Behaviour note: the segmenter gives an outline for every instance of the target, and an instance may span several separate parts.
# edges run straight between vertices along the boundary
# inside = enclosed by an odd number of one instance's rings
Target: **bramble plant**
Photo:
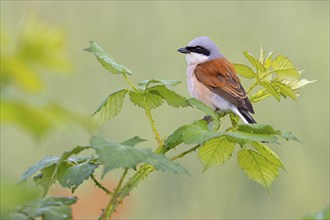
[[[69,188],[74,192],[84,181],[90,179],[109,196],[109,201],[100,215],[99,219],[109,219],[117,208],[134,188],[150,173],[158,170],[189,175],[187,170],[174,161],[184,157],[188,154],[198,150],[198,157],[204,166],[204,170],[224,163],[232,157],[235,147],[239,148],[237,156],[239,166],[249,178],[264,186],[270,191],[271,184],[278,176],[280,169],[285,169],[284,165],[280,158],[267,144],[272,143],[279,143],[279,139],[299,141],[291,132],[284,132],[269,125],[257,124],[240,124],[237,116],[231,113],[218,114],[204,104],[193,98],[188,99],[175,92],[171,88],[180,82],[175,80],[160,80],[156,79],[146,80],[137,84],[131,83],[129,76],[133,74],[128,68],[117,63],[110,55],[94,42],[91,42],[90,46],[86,51],[95,55],[97,59],[104,68],[113,74],[122,76],[128,84],[126,88],[119,89],[109,95],[94,113],[91,118],[95,125],[101,125],[110,120],[120,113],[126,96],[135,105],[143,109],[149,122],[156,141],[154,148],[150,149],[138,147],[145,139],[136,136],[119,143],[104,137],[97,136],[91,137],[89,145],[83,146],[78,146],[60,156],[47,156],[24,172],[21,178],[21,182],[33,176],[34,183],[43,187],[45,197],[51,185],[58,181],[62,187]],[[266,57],[265,53],[261,48],[260,57],[256,58],[247,52],[243,53],[253,67],[241,64],[235,64],[235,68],[238,74],[253,81],[247,92],[251,102],[259,102],[272,95],[278,102],[282,98],[289,98],[297,100],[299,88],[313,82],[301,78],[301,72],[296,69],[287,57],[280,55],[275,57],[272,51]],[[76,201],[76,197],[48,197],[18,208],[12,216],[23,218],[36,218],[51,219],[55,218],[66,219],[72,219],[70,205]],[[182,126],[165,136],[161,136],[159,132],[151,111],[165,103],[175,108],[191,107],[203,112],[208,116],[208,120],[201,119]],[[102,185],[94,174],[95,169],[103,167],[102,178],[115,168],[124,169],[116,187],[112,190],[108,189]],[[224,128],[220,121],[228,115],[231,120],[231,126]],[[170,158],[165,155],[174,148],[182,151],[175,156]],[[94,150],[96,154],[91,154],[87,156],[78,156],[81,152],[89,149]],[[183,144],[190,147],[183,150]]]

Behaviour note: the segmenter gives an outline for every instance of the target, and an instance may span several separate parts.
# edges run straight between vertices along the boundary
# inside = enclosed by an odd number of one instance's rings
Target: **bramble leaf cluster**
[[[118,115],[121,111],[126,97],[136,106],[144,110],[157,143],[151,149],[138,146],[144,144],[145,139],[136,136],[122,142],[117,142],[101,136],[92,137],[88,146],[78,146],[58,157],[50,156],[44,158],[24,172],[21,179],[23,181],[32,176],[37,184],[42,186],[46,195],[51,185],[57,181],[64,187],[74,190],[86,180],[90,178],[96,185],[102,189],[111,197],[108,204],[102,213],[100,219],[108,219],[117,207],[136,186],[142,180],[151,172],[159,170],[175,173],[189,174],[189,172],[175,161],[194,151],[198,150],[198,157],[203,165],[205,170],[212,167],[223,164],[231,158],[238,147],[237,158],[239,166],[248,177],[270,190],[272,183],[278,176],[281,169],[286,170],[281,158],[270,148],[269,144],[279,144],[281,139],[288,141],[299,141],[291,132],[284,132],[269,125],[257,124],[241,124],[238,117],[231,113],[218,113],[196,99],[188,99],[171,89],[180,82],[175,80],[162,80],[154,79],[142,81],[136,85],[127,77],[133,73],[126,67],[118,63],[104,50],[94,42],[91,42],[91,47],[85,50],[92,53],[106,70],[113,74],[122,75],[128,86],[111,93],[100,105],[91,118],[96,125],[101,125]],[[296,69],[288,58],[280,55],[274,58],[272,52],[266,56],[262,49],[259,60],[247,52],[243,53],[253,67],[242,64],[235,64],[236,71],[244,77],[253,80],[247,92],[249,96],[252,90],[259,88],[250,98],[254,102],[260,101],[270,96],[274,96],[278,101],[282,97],[296,100],[301,87],[312,82],[305,79],[300,79],[302,73]],[[174,108],[187,107],[202,111],[207,117],[181,126],[165,136],[160,135],[151,111],[165,103]],[[107,190],[94,176],[94,170],[103,166],[102,177],[114,169],[123,169],[123,173],[114,191]],[[226,116],[230,116],[231,126],[224,128],[221,122]],[[174,149],[181,153],[171,158],[167,157],[166,154]],[[94,152],[87,156],[76,156],[84,150],[91,150]]]

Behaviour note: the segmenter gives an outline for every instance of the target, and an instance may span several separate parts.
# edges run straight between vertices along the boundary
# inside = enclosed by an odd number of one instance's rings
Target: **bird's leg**
[[[208,123],[212,122],[212,117],[209,115],[205,115],[202,120],[204,120],[208,122]]]

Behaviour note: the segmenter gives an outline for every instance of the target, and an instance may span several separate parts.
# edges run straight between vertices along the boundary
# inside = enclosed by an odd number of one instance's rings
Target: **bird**
[[[220,51],[217,45],[206,36],[200,36],[191,41],[184,47],[178,49],[178,52],[185,54],[187,64],[187,68],[186,72],[187,76],[187,83],[190,96],[204,103],[215,111],[226,112],[232,112],[241,118],[245,124],[255,124],[256,122],[250,113],[254,114],[254,109],[237,75],[233,64],[225,58],[223,54]]]

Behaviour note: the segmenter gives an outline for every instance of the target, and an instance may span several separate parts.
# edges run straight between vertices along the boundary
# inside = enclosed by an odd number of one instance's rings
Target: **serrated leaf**
[[[238,162],[240,167],[245,173],[249,178],[259,183],[265,187],[270,191],[271,183],[275,180],[279,173],[279,167],[271,163],[262,156],[262,155],[255,151],[248,149],[243,149],[238,152]]]
[[[156,170],[160,170],[166,172],[176,173],[180,173],[185,174],[191,176],[189,172],[183,167],[177,163],[170,160],[170,159],[163,155],[153,154],[153,156],[148,157],[146,161],[145,162],[153,166]]]
[[[158,85],[153,87],[152,86],[149,90],[148,88],[148,92],[154,93],[155,92],[162,96],[163,98],[170,106],[175,107],[186,107],[190,106],[190,105],[186,98],[173,91],[168,89],[166,86],[162,85]]]
[[[124,168],[130,168],[134,167],[139,164],[144,162],[148,163],[158,169],[169,172],[176,173],[187,173],[187,171],[179,165],[171,161],[163,155],[159,155],[154,153],[149,149],[135,148],[128,146],[112,142],[101,137],[92,137],[90,143],[91,146],[95,149],[97,154],[99,155],[99,159],[104,166],[103,175],[104,175],[111,170],[119,167]]]
[[[81,162],[88,161],[81,158],[73,159],[75,158],[68,158],[72,155],[80,153],[80,152],[89,148],[89,146],[77,146],[71,150],[63,153],[61,157],[47,157],[42,160],[35,165],[30,168],[25,172],[23,174],[21,179],[24,180],[34,174],[38,171],[41,173],[33,178],[36,184],[41,186],[44,190],[44,196],[46,195],[50,187],[55,181],[60,179],[62,175],[66,172],[66,170],[73,166],[77,165],[79,160]]]
[[[36,175],[38,176],[33,177],[34,182],[38,185],[42,187],[44,191],[43,196],[45,196],[49,190],[50,186],[55,183],[55,182],[58,177],[55,172],[56,166],[56,164],[53,164],[53,165],[46,167],[40,170],[40,174]]]
[[[127,140],[121,143],[123,145],[134,146],[142,142],[147,141],[146,139],[141,138],[138,136],[134,136],[134,137]]]
[[[259,102],[260,101],[270,96],[271,96],[271,95],[268,90],[264,89],[259,90],[256,94],[255,94],[249,97],[249,100],[253,103]]]
[[[182,129],[182,138],[185,144],[200,144],[205,142],[206,141],[219,135],[219,133],[215,132],[209,130],[208,126],[208,122],[204,120],[199,120],[186,127],[183,131]]]
[[[269,53],[265,59],[264,64],[264,66],[267,70],[271,67],[273,60],[272,58],[274,54],[275,53],[271,51],[270,53],[269,51]]]
[[[133,104],[144,109],[148,108],[150,109],[154,109],[160,106],[164,103],[164,99],[163,98],[158,92],[154,92],[146,90],[145,93],[141,93],[133,91],[130,91],[129,94],[130,99]]]
[[[89,162],[85,162],[65,169],[58,179],[58,180],[63,187],[70,188],[75,188],[82,184],[84,180],[88,179],[94,172],[94,171],[98,166],[97,164]]]
[[[128,68],[122,65],[117,63],[111,55],[104,50],[98,45],[95,42],[91,41],[90,44],[90,48],[84,49],[86,51],[91,53],[95,55],[97,59],[104,68],[110,72],[114,74],[127,74],[131,75],[132,73]]]
[[[277,154],[273,151],[266,145],[262,143],[256,142],[252,142],[251,144],[258,152],[261,156],[269,162],[276,166],[277,166],[285,170],[284,164],[283,163]]]
[[[202,111],[207,115],[209,115],[214,119],[216,119],[213,121],[218,121],[219,117],[215,112],[215,111],[203,103],[198,100],[194,98],[190,98],[189,100],[188,98],[188,102],[192,105],[198,109]]]
[[[20,183],[21,182],[25,180],[36,173],[37,172],[41,170],[58,162],[59,158],[60,157],[52,156],[48,156],[44,158],[43,159],[32,166],[25,171],[24,172],[21,177],[20,179]]]
[[[287,132],[279,131],[279,135],[288,141],[290,140],[294,140],[295,141],[300,142],[298,138],[293,135],[292,132]]]
[[[269,82],[265,81],[262,81],[261,84],[272,96],[276,98],[277,101],[280,101],[281,96],[280,95],[276,90],[273,85]]]
[[[272,65],[272,70],[281,77],[285,77],[283,78],[289,77],[298,78],[299,76],[297,69],[296,69],[288,58],[281,55],[279,55],[273,60]]]
[[[249,79],[257,78],[257,74],[249,67],[245,65],[241,64],[234,64],[234,69],[235,67],[236,73],[237,73],[242,76]]]
[[[168,148],[166,149],[170,149],[174,148],[180,144],[183,143],[183,131],[190,125],[183,125],[177,129],[165,139],[164,143],[164,147]]]
[[[179,84],[182,82],[175,80],[162,80],[153,79],[149,80],[144,80],[138,83],[139,86],[144,86],[146,88],[149,86],[147,85],[158,84],[159,84],[167,86],[174,86]]]
[[[266,70],[264,66],[261,64],[259,60],[246,51],[245,50],[243,54],[245,55],[245,56],[253,66],[255,66],[259,72],[264,72]]]
[[[119,114],[122,108],[125,96],[129,90],[125,89],[121,89],[117,91],[116,91],[108,96],[98,108],[92,116],[91,118],[93,123],[97,125],[102,125],[104,122],[113,118]]]
[[[11,215],[11,219],[37,219],[50,220],[59,219],[68,220],[72,219],[72,211],[70,207],[72,204],[76,203],[77,199],[76,197],[51,197],[39,200],[30,202],[24,205],[17,208]]]
[[[258,124],[241,124],[235,129],[239,131],[250,132],[260,134],[277,134],[277,130],[275,130],[272,126],[268,125]]]
[[[285,96],[289,96],[292,99],[296,101],[297,99],[295,92],[288,86],[282,83],[277,81],[273,81],[272,84],[274,86],[278,89],[282,96],[287,97]]]
[[[210,167],[222,164],[224,163],[231,157],[234,150],[235,144],[232,142],[228,141],[228,140],[225,136],[221,136],[209,140],[207,141],[199,148],[198,155],[199,158],[204,165],[204,170],[205,170]]]
[[[240,125],[236,128],[232,130],[225,133],[229,139],[239,143],[244,144],[248,143],[252,141],[261,142],[277,142],[277,137],[274,135],[278,135],[278,131],[277,131],[270,126],[269,125],[255,124],[244,124]]]
[[[184,125],[175,130],[173,133],[166,138],[164,142],[164,146],[169,149],[175,148],[177,146],[182,143],[189,144],[200,144],[206,141],[219,135],[221,134],[209,130],[208,123],[204,120],[200,120],[188,125]]]
[[[306,79],[302,79],[300,80],[283,80],[282,82],[287,85],[294,90],[297,90],[305,86],[306,85],[316,82],[316,80],[314,80],[310,81]]]

